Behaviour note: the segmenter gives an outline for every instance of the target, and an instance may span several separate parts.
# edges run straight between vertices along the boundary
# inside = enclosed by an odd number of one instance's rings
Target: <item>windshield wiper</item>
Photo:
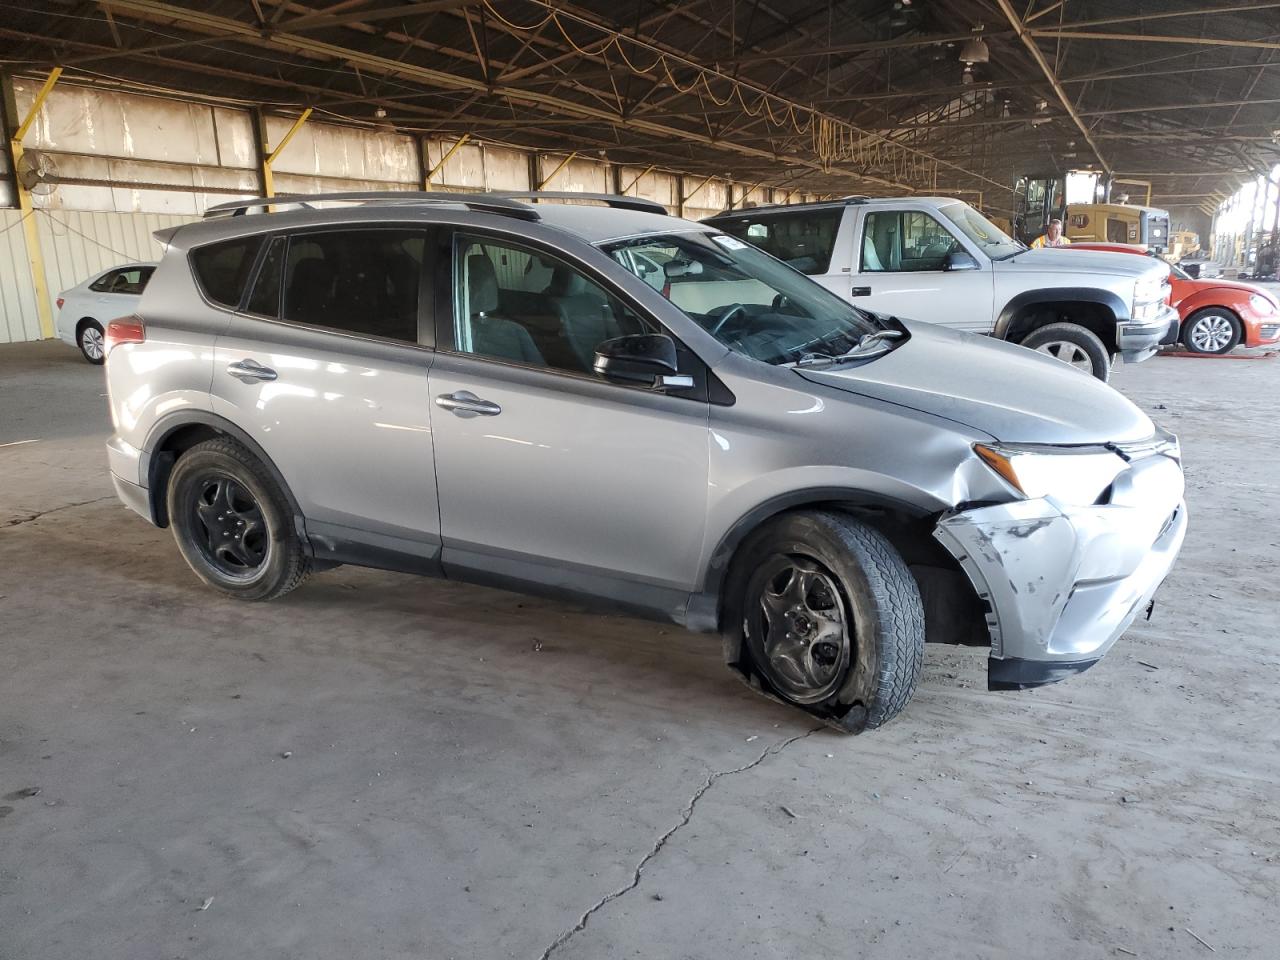
[[[888,340],[896,340],[905,336],[901,330],[886,329],[863,335],[851,349],[845,353],[837,355],[807,354],[795,361],[794,366],[799,367],[826,366],[864,358],[877,352],[874,348]],[[885,345],[884,350],[892,349]]]

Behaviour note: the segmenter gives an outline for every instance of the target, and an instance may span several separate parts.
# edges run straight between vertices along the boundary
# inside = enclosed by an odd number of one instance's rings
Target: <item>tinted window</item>
[[[727,233],[752,244],[806,274],[823,274],[828,271],[838,230],[844,210],[840,208],[798,210],[784,213],[772,213],[754,217],[749,214],[739,219],[716,221],[714,225]]]
[[[140,295],[155,268],[150,266],[137,266],[110,271],[89,286],[92,291],[132,295]]]
[[[274,318],[279,315],[282,273],[287,240],[281,236],[273,240],[260,268],[247,307],[250,312]]]
[[[593,375],[595,349],[600,343],[620,336],[657,331],[604,289],[562,260],[525,248],[477,237],[459,237],[455,246],[455,346],[458,351],[522,363]]]
[[[420,232],[401,230],[359,230],[296,235],[290,239],[284,272],[284,319],[341,331],[417,343],[418,339],[418,303],[426,236]]]
[[[252,236],[208,245],[192,251],[191,260],[195,273],[206,296],[214,302],[233,308],[239,306],[253,265],[263,240],[262,236]]]
[[[867,215],[862,244],[861,272],[892,272],[939,271],[943,269],[947,256],[954,251],[962,249],[956,237],[936,219],[926,213],[911,211],[878,211]]]

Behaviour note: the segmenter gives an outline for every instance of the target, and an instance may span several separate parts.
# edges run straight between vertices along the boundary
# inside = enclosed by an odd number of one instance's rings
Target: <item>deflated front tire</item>
[[[879,726],[898,714],[911,698],[922,669],[925,638],[924,615],[918,587],[900,555],[882,534],[851,516],[831,510],[786,514],[765,525],[745,541],[734,563],[735,589],[730,604],[730,638],[739,654],[736,666],[762,691],[801,708],[850,733]]]

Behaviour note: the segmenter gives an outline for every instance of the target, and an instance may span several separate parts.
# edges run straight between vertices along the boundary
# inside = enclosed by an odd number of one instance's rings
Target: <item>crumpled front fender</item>
[[[1083,506],[1066,506],[1049,497],[983,507],[947,515],[937,525],[933,535],[956,559],[987,606],[986,619],[992,642],[992,680],[994,686],[1027,686],[1062,678],[1097,661],[1150,602],[1154,593],[1171,568],[1184,539],[1187,521],[1181,469],[1176,459],[1160,455],[1136,462],[1115,480],[1108,502]],[[1015,676],[1017,681],[996,683],[996,674]]]

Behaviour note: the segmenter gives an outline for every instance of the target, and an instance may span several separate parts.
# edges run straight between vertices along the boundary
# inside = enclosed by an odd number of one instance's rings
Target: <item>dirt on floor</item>
[[[798,958],[1272,958],[1280,956],[1280,586],[1276,574],[1280,488],[1280,360],[1159,359],[1116,371],[1115,385],[1183,438],[1189,489],[1191,533],[1150,621],[1137,623],[1097,668],[1062,684],[1017,694],[985,690],[985,650],[929,647],[921,688],[904,715],[876,733],[845,738],[748,691],[723,667],[716,638],[487,589],[342,567],[271,605],[236,604],[198,585],[165,531],[153,529],[112,498],[102,443],[109,431],[100,372],[58,343],[0,348],[0,957],[4,960],[148,960],[164,958]]]

